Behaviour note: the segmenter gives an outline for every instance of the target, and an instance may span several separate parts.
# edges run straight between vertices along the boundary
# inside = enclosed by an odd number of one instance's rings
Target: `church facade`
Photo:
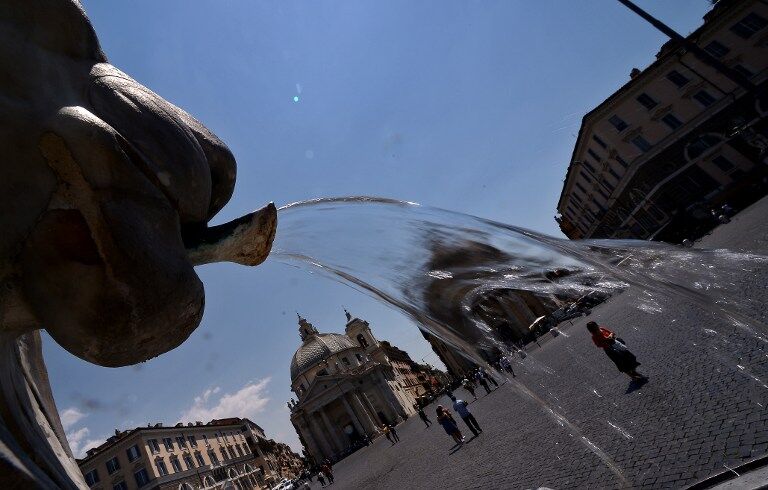
[[[345,334],[321,333],[304,318],[299,317],[299,331],[302,343],[293,356],[290,367],[292,390],[297,398],[288,403],[291,413],[291,420],[309,456],[317,463],[325,459],[338,460],[364,439],[376,437],[382,424],[395,424],[415,413],[413,395],[402,387],[406,385],[399,372],[394,369],[384,347],[373,335],[368,323],[345,312],[347,317]]]

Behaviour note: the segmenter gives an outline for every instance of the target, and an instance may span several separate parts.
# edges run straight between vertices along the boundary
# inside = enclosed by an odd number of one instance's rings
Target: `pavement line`
[[[509,381],[514,384],[519,390],[527,395],[538,404],[542,407],[543,411],[553,417],[558,424],[567,428],[578,436],[584,446],[604,463],[616,476],[620,481],[622,485],[627,487],[631,486],[629,481],[619,467],[608,454],[581,433],[579,429],[564,416],[554,410],[542,399],[523,384],[514,379]]]

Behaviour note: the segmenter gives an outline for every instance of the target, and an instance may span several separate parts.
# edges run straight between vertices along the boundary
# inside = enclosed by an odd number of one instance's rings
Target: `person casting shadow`
[[[599,326],[596,322],[591,321],[586,324],[587,329],[592,335],[592,341],[597,347],[602,348],[607,355],[614,363],[619,371],[626,374],[636,381],[643,381],[647,382],[647,377],[637,372],[636,369],[640,364],[632,353],[626,346],[623,340],[617,337],[615,333],[604,327]]]

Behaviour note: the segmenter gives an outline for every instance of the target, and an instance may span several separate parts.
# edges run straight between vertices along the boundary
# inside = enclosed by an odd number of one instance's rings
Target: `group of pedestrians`
[[[438,423],[442,426],[446,433],[453,438],[457,445],[463,445],[466,439],[462,434],[450,410],[439,404],[436,409]],[[475,437],[483,432],[474,416],[469,409],[466,401],[457,398],[450,393],[449,397],[453,403],[453,410],[458,414]]]
[[[397,431],[394,425],[382,424],[381,429],[380,429],[384,434],[389,441],[394,445],[396,443],[400,441]]]
[[[491,383],[495,389],[499,387],[498,383],[484,368],[479,367],[473,371],[469,373],[468,377],[464,378],[461,383],[462,387],[466,389],[473,397],[476,401],[477,396],[475,391],[478,385],[483,387],[488,395],[492,390],[490,387]],[[510,373],[512,368],[510,363]]]

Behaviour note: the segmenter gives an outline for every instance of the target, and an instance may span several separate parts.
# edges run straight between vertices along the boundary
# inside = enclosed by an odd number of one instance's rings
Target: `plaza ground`
[[[517,377],[490,393],[469,405],[485,432],[457,448],[438,424],[427,429],[417,416],[398,426],[401,442],[393,446],[383,437],[334,466],[335,489],[517,488],[681,488],[768,453],[768,344],[760,337],[715,317],[709,311],[675,298],[656,297],[652,308],[638,309],[637,304],[648,303],[642,292],[631,289],[593,310],[591,318],[617,331],[642,363],[641,370],[651,381],[640,388],[632,385],[592,343],[584,327],[587,319],[561,325],[562,335],[530,348],[527,358],[515,362]],[[768,200],[762,200],[701,241],[697,247],[726,248],[768,254]],[[768,316],[768,264],[753,271],[728,277],[729,289],[759,302],[751,306],[751,316],[764,322]],[[456,394],[469,401],[473,398],[461,388]],[[426,409],[434,423],[434,404]],[[460,426],[469,440],[471,435],[460,420]],[[436,403],[450,404],[445,396]],[[321,488],[315,480],[311,488]]]

